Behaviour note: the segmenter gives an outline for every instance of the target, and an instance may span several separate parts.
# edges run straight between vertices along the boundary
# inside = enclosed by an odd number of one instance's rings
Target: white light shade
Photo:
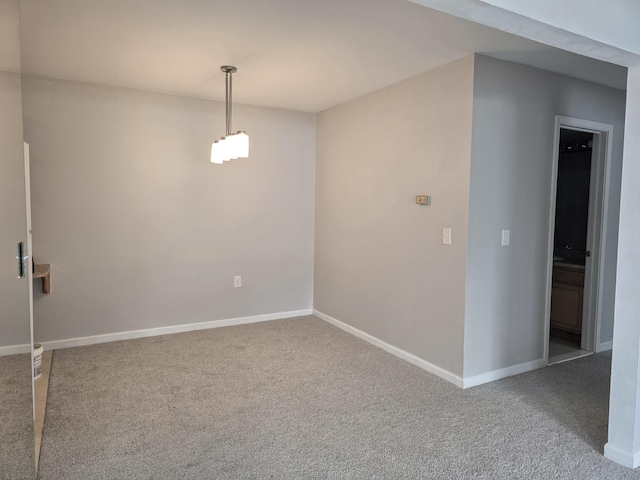
[[[211,162],[214,163],[218,164],[222,164],[223,162],[222,158],[220,154],[221,153],[220,146],[218,141],[217,141],[212,144],[211,155]]]
[[[222,161],[228,161],[230,160],[229,149],[230,145],[228,141],[227,137],[223,137],[217,142],[220,146],[220,157]]]
[[[246,132],[239,132],[222,138],[212,144],[211,157],[211,163],[221,164],[232,159],[243,158],[248,158],[249,150],[249,138]]]
[[[237,158],[248,158],[249,154],[249,138],[246,132],[240,131],[234,135],[235,139],[235,145]]]
[[[230,159],[237,159],[238,157],[237,153],[239,145],[238,144],[238,135],[232,134],[225,138],[225,142],[228,146],[227,154]]]

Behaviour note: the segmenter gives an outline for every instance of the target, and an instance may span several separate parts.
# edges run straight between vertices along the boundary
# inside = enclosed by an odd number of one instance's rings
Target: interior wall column
[[[626,111],[618,250],[616,290],[609,423],[609,436],[604,451],[606,457],[618,463],[631,468],[640,467],[640,186],[640,66],[629,69]]]

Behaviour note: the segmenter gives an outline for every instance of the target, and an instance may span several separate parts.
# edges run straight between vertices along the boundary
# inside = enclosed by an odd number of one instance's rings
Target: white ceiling
[[[401,0],[20,0],[22,71],[26,73],[219,100],[224,99],[224,75],[218,68],[224,64],[236,65],[239,71],[234,77],[234,102],[314,112],[320,111],[476,52],[568,74],[618,88],[625,87],[626,69],[565,52]]]

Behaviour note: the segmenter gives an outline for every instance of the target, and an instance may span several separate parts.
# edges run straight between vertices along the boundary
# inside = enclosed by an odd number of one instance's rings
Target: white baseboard
[[[596,349],[596,353],[604,352],[605,351],[612,350],[613,346],[613,341],[610,341],[606,342],[602,342],[597,345]]]
[[[628,468],[635,469],[640,466],[640,452],[627,452],[614,446],[610,443],[606,443],[604,447],[604,456],[612,461]]]
[[[401,349],[391,345],[375,337],[314,309],[312,314],[319,318],[382,349],[395,356],[410,363],[455,385],[465,389],[511,376],[539,369],[545,367],[546,363],[544,359],[540,359],[533,361],[524,363],[467,378],[463,378]]]
[[[463,387],[463,382],[462,378],[446,370],[416,356],[401,349],[385,342],[373,336],[314,309],[313,315],[339,328],[344,331],[353,335],[399,358],[441,378],[459,387]]]
[[[86,346],[117,341],[157,336],[178,333],[222,327],[255,323],[311,315],[313,311],[310,309],[301,310],[228,319],[155,328],[129,331],[59,340],[44,342],[40,342],[43,346],[45,350],[54,350],[73,347]]]
[[[491,382],[497,380],[516,375],[539,369],[547,366],[547,362],[542,358],[536,360],[508,367],[478,375],[464,378],[463,381],[463,388],[468,388]]]
[[[30,352],[30,344],[20,344],[22,345],[17,345],[2,347],[0,347],[0,357],[5,356],[28,353]]]

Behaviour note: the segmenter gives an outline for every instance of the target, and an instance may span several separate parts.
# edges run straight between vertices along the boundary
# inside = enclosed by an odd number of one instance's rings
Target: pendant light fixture
[[[246,132],[242,131],[231,133],[232,107],[232,74],[237,72],[237,68],[233,66],[221,66],[221,71],[225,72],[226,76],[225,80],[226,94],[226,135],[212,144],[211,157],[211,162],[219,164],[232,159],[243,158],[248,158],[249,152],[249,138]]]

